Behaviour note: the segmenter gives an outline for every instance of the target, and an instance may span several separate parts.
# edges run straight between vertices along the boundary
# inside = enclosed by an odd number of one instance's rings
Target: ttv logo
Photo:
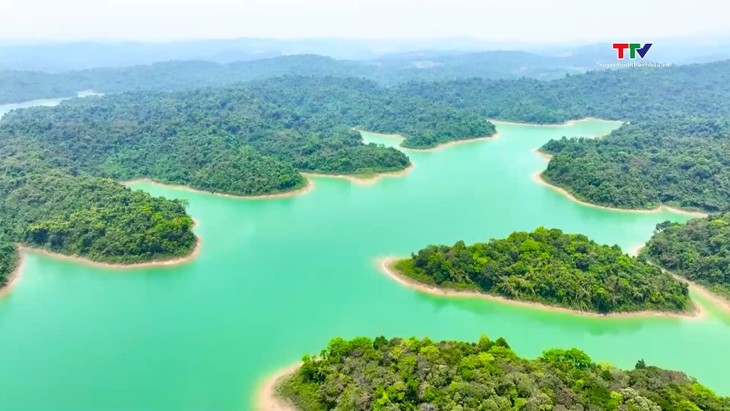
[[[629,51],[629,59],[635,59],[637,53],[642,60],[648,52],[652,45],[652,43],[647,43],[642,46],[640,43],[613,43],[613,49],[617,49],[617,58],[620,60],[624,59],[625,54],[624,52],[627,48]]]

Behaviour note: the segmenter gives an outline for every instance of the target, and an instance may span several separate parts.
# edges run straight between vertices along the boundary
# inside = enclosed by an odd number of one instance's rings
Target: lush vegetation
[[[3,238],[4,239],[0,239],[0,288],[1,288],[7,285],[11,279],[10,276],[17,267],[19,263],[19,256],[15,244]]]
[[[105,262],[118,263],[134,263],[181,256],[190,253],[196,242],[192,229],[193,221],[185,212],[185,204],[180,201],[153,197],[140,191],[133,191],[108,179],[74,176],[58,170],[47,168],[41,163],[12,156],[2,158],[0,178],[0,286],[5,285],[18,260],[16,243]]]
[[[266,103],[273,103],[295,122],[286,125],[263,118],[262,123],[290,131],[285,139],[259,139],[269,144],[275,141],[277,146],[266,152],[257,147],[260,153],[294,165],[299,170],[344,173],[375,172],[382,164],[359,163],[363,157],[386,155],[374,148],[364,149],[355,135],[344,138],[348,131],[343,127],[358,127],[374,131],[405,134],[405,147],[425,148],[456,139],[491,135],[495,129],[482,118],[494,118],[541,123],[553,123],[575,118],[596,117],[631,121],[608,138],[591,142],[574,139],[548,143],[543,150],[556,154],[545,177],[551,183],[564,187],[586,201],[624,208],[652,208],[662,203],[711,211],[725,207],[730,196],[727,180],[728,139],[727,120],[730,116],[730,61],[674,67],[595,71],[551,81],[539,81],[534,79],[498,80],[475,78],[433,82],[407,81],[424,78],[407,70],[396,76],[400,82],[387,88],[363,79],[324,76],[369,76],[369,71],[354,62],[336,61],[316,56],[297,56],[222,66],[200,62],[173,62],[149,66],[70,73],[71,78],[55,83],[38,74],[6,73],[8,83],[40,84],[39,89],[49,89],[50,84],[70,84],[112,92],[149,88],[166,90],[203,86],[220,86],[236,81],[256,79],[298,71],[311,77],[277,78],[251,83],[245,87]],[[321,136],[301,151],[302,139],[297,138],[304,122],[309,131],[328,134],[355,147],[346,150],[324,149]],[[301,178],[288,174],[282,181],[240,191],[250,193],[290,189],[291,184],[301,184]],[[203,119],[210,114],[193,103],[190,107]],[[383,168],[403,168],[402,164],[392,161]],[[17,86],[5,88],[12,96]],[[214,186],[201,179],[200,185]],[[344,156],[343,164],[334,164]]]
[[[396,149],[362,143],[361,135],[351,128],[356,127],[403,134],[407,137],[405,144],[412,147],[429,147],[444,141],[494,134],[494,126],[470,112],[394,94],[370,81],[350,79],[290,77],[273,79],[232,89],[187,91],[174,93],[143,92],[74,100],[62,103],[59,107],[21,110],[7,114],[0,129],[0,138],[17,138],[35,142],[51,153],[51,162],[60,166],[118,180],[146,177],[169,183],[183,184],[205,190],[244,195],[265,194],[292,190],[302,186],[305,181],[297,171],[348,174],[371,173],[404,169],[409,163],[407,157]]]
[[[142,92],[69,100],[58,106],[11,111],[0,122],[0,152],[4,153],[0,164],[6,171],[1,199],[6,205],[0,212],[8,244],[21,242],[104,261],[131,262],[177,255],[189,250],[194,240],[182,205],[132,193],[110,180],[128,180],[143,177],[214,192],[247,195],[267,194],[294,190],[306,184],[299,171],[344,174],[365,174],[404,169],[410,162],[401,151],[363,142],[355,127],[405,134],[409,146],[427,147],[452,139],[493,134],[494,126],[469,111],[399,95],[368,80],[288,77],[268,80],[230,89],[165,92]],[[3,255],[6,274],[15,263],[9,248]],[[93,192],[104,193],[105,197],[88,198]]]
[[[450,247],[432,245],[421,250],[408,259],[398,261],[394,266],[400,273],[421,282],[445,288],[474,290],[522,301],[538,302],[577,310],[604,313],[650,310],[665,311],[684,311],[691,305],[686,284],[677,281],[657,267],[624,254],[618,246],[599,245],[582,235],[564,234],[561,230],[540,228],[532,232],[515,232],[505,239],[494,239],[489,242],[466,246],[462,240]]]
[[[668,270],[705,286],[725,296],[730,299],[730,212],[712,215],[702,219],[693,219],[684,224],[665,222],[658,225],[655,233],[642,252],[647,258]]]
[[[517,79],[522,77],[557,78],[566,73],[578,73],[594,67],[593,58],[550,57],[521,52],[495,51],[488,52],[452,55],[440,53],[424,53],[395,55],[374,61],[337,60],[317,55],[295,55],[219,64],[206,61],[185,61],[174,57],[165,62],[127,67],[101,68],[51,73],[32,71],[0,70],[0,104],[25,101],[39,98],[70,97],[80,90],[92,89],[106,93],[146,90],[170,91],[206,87],[225,87],[242,82],[289,75],[314,76],[331,76],[365,78],[384,84],[391,84],[412,80],[445,80],[476,77]],[[69,54],[64,53],[56,59],[50,58],[47,49],[38,60],[46,60],[52,64],[67,58]],[[94,51],[94,57],[102,55],[103,64],[110,64],[117,56],[105,52]],[[0,45],[0,67],[14,56],[3,56]],[[22,52],[23,60],[27,59],[29,45],[24,45]],[[130,55],[127,49],[120,58]]]
[[[349,410],[397,411],[530,410],[649,411],[680,411],[691,410],[718,411],[730,409],[730,398],[718,396],[698,382],[682,373],[646,365],[641,359],[633,370],[622,370],[611,366],[594,363],[589,356],[577,349],[553,349],[545,351],[538,359],[530,360],[517,356],[502,337],[493,342],[484,336],[477,343],[450,341],[433,342],[428,339],[387,339],[381,336],[373,340],[361,337],[348,341],[338,338],[332,340],[319,356],[304,356],[302,366],[290,377],[281,382],[278,389],[280,395],[290,401],[302,411]]]
[[[370,80],[322,76],[322,74],[351,75],[358,69],[309,55],[292,59],[247,64],[243,78],[234,69],[227,78],[205,75],[219,66],[207,63],[173,63],[112,70],[100,91],[120,92],[138,88],[174,89],[227,84],[231,82],[291,72],[291,67],[308,67],[309,77],[282,77],[256,81],[233,88],[168,92],[144,91],[68,101],[58,107],[11,111],[0,123],[0,150],[19,161],[12,165],[31,178],[52,173],[72,185],[101,178],[123,180],[144,177],[210,191],[252,195],[290,191],[305,184],[300,171],[345,174],[371,173],[403,169],[410,163],[404,154],[394,149],[364,143],[355,128],[405,135],[403,146],[425,148],[456,139],[487,136],[495,132],[487,117],[536,122],[553,122],[588,116],[632,121],[608,138],[592,141],[569,139],[548,143],[543,150],[555,154],[545,178],[574,192],[577,196],[596,203],[625,207],[653,207],[660,203],[716,211],[725,207],[730,197],[727,172],[730,155],[726,119],[730,111],[730,62],[675,67],[593,72],[552,81],[471,79],[436,82],[408,82],[386,87]],[[71,89],[94,88],[96,84],[70,81],[53,82],[42,74],[5,73],[3,83],[15,84],[1,90],[11,97],[25,90],[51,90],[66,95]],[[654,301],[645,293],[635,301],[607,302],[580,300],[578,309],[629,310],[650,302],[666,309],[683,309],[683,301],[669,298]],[[65,251],[115,259],[106,249],[55,245]],[[3,225],[28,229],[33,223],[49,229],[58,227],[46,221],[9,222]],[[180,250],[129,251],[125,257],[175,254]],[[7,241],[30,241],[15,228],[8,230]],[[87,76],[96,79],[106,76],[96,72],[66,73],[78,80]],[[58,221],[64,221],[74,210],[72,206]],[[10,268],[15,262],[9,257],[2,265]]]
[[[631,121],[607,138],[593,141],[570,139],[548,143],[542,149],[555,155],[544,177],[552,183],[568,189],[579,198],[595,203],[624,208],[652,208],[662,203],[714,212],[727,206],[730,199],[730,184],[728,162],[730,155],[730,142],[727,121],[730,116],[730,61],[716,63],[673,67],[591,72],[546,82],[529,79],[513,81],[496,81],[473,79],[436,83],[408,83],[398,87],[412,94],[459,108],[470,109],[486,117],[540,123],[555,123],[577,118],[592,117]]]
[[[542,177],[548,181],[565,187],[581,199],[593,203],[624,208],[654,208],[662,204],[691,209],[700,209],[715,212],[730,206],[730,129],[726,121],[702,119],[687,119],[656,122],[641,122],[626,125],[614,131],[609,137],[598,139],[565,138],[548,142],[541,150],[554,155]]]

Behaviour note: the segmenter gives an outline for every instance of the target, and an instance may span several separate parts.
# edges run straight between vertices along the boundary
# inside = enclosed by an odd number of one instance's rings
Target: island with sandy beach
[[[396,410],[442,410],[513,409],[514,404],[521,404],[520,409],[634,409],[637,403],[643,404],[645,409],[675,409],[668,406],[680,403],[694,409],[717,411],[730,409],[730,398],[721,397],[683,373],[654,367],[639,358],[633,369],[625,370],[603,363],[596,363],[580,349],[548,349],[535,359],[527,359],[514,352],[504,338],[491,339],[483,335],[478,341],[433,341],[427,338],[379,338],[356,337],[350,340],[335,337],[318,356],[305,355],[302,362],[273,374],[260,387],[256,405],[257,411]]]
[[[695,316],[700,313],[689,297],[687,284],[674,278],[646,261],[624,254],[618,246],[599,245],[581,234],[564,234],[561,230],[540,227],[532,232],[515,232],[505,239],[497,239],[468,246],[461,240],[452,246],[428,246],[406,259],[388,259],[381,262],[383,270],[402,284],[436,295],[476,296],[521,304],[591,315],[672,316]]]
[[[109,267],[128,267],[177,264],[185,262],[194,257],[200,243],[192,230],[195,222],[186,212],[186,202],[157,197],[138,190],[132,190],[111,180],[86,176],[73,176],[60,171],[45,170],[45,173],[31,173],[15,174],[7,171],[0,179],[0,184],[7,194],[0,200],[0,217],[5,222],[0,233],[0,287],[12,284],[17,277],[23,253],[31,252],[48,254],[55,257],[72,258],[81,262]]]
[[[626,123],[603,138],[564,138],[549,141],[539,149],[539,153],[549,160],[548,168],[537,177],[541,182],[560,189],[571,198],[584,202],[612,208],[654,210],[661,207],[688,210],[699,216],[727,209],[730,205],[727,185],[730,180],[730,169],[725,164],[730,143],[716,136],[730,134],[730,126],[710,120],[694,120],[685,122],[675,120],[653,123]]]

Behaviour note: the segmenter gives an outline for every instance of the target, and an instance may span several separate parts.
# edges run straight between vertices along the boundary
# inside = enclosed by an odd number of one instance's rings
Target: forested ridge
[[[674,279],[657,267],[623,253],[618,246],[600,245],[580,234],[565,234],[560,230],[540,227],[532,232],[514,232],[505,239],[493,239],[486,243],[478,243],[467,246],[461,240],[451,247],[431,245],[413,254],[411,258],[398,261],[393,266],[398,272],[420,282],[448,289],[473,290],[517,300],[535,302],[585,311],[602,313],[631,312],[650,310],[679,312],[687,310],[691,305],[687,285]]]
[[[71,175],[63,171],[49,168],[34,159],[25,159],[9,154],[7,145],[3,150],[0,179],[0,288],[8,283],[9,276],[18,263],[17,243],[70,255],[76,255],[97,261],[115,263],[136,263],[182,256],[191,252],[197,242],[192,230],[193,221],[185,212],[185,204],[180,201],[154,197],[141,191],[133,191],[111,180],[85,176]]]
[[[283,77],[225,89],[203,89],[175,92],[139,92],[69,100],[56,107],[39,107],[9,112],[0,123],[0,151],[6,153],[1,165],[14,171],[5,175],[8,180],[0,201],[17,201],[2,209],[6,241],[26,243],[102,261],[134,262],[175,255],[192,249],[191,224],[180,203],[173,207],[162,199],[143,198],[106,179],[118,181],[146,177],[165,183],[181,184],[202,190],[248,196],[293,191],[307,183],[299,171],[339,174],[368,174],[405,169],[410,164],[406,155],[396,149],[364,143],[354,127],[404,134],[407,146],[428,147],[453,139],[494,134],[494,125],[468,111],[430,103],[415,97],[393,95],[392,91],[366,80],[330,78]],[[87,198],[90,189],[100,191],[103,185],[110,203]],[[18,255],[4,258],[4,277],[9,273]],[[38,193],[29,188],[36,183],[49,191]],[[135,215],[148,215],[149,221],[132,221]],[[58,190],[64,190],[64,201],[57,202]]]
[[[294,72],[293,67],[306,76],[287,80],[276,78],[250,83],[252,92],[273,96],[289,109],[296,111],[301,104],[308,105],[300,113],[305,116],[327,113],[341,126],[356,126],[377,132],[399,132],[406,136],[404,147],[426,148],[455,139],[488,135],[494,131],[480,119],[491,118],[538,123],[556,123],[583,117],[595,117],[632,122],[604,141],[585,144],[577,139],[546,145],[544,151],[562,150],[562,155],[555,157],[544,177],[552,183],[568,189],[579,198],[598,204],[623,208],[652,208],[662,203],[714,212],[724,206],[730,197],[724,160],[728,158],[726,122],[730,115],[730,61],[672,67],[594,71],[550,81],[530,79],[504,80],[469,78],[433,82],[409,81],[421,78],[416,73],[403,72],[398,81],[386,88],[361,77],[377,79],[359,64],[314,56],[294,56],[286,59],[275,59],[228,65],[223,72],[217,64],[201,62],[173,62],[123,69],[94,70],[75,74],[76,81],[114,77],[114,81],[99,85],[102,91],[121,92],[142,88],[171,89],[223,85],[242,80],[260,79]],[[705,175],[703,181],[722,182],[706,185],[707,190],[693,190],[696,180]],[[22,78],[29,83],[44,83],[41,73]],[[699,169],[687,172],[687,160],[698,162]],[[313,169],[317,164],[297,166],[300,170]],[[458,123],[460,127],[440,127],[445,123]],[[343,172],[319,167],[322,172]],[[328,93],[313,89],[314,84]],[[69,83],[57,82],[56,88]],[[83,87],[95,87],[92,81]]]
[[[398,338],[387,339],[381,336],[374,339],[359,337],[348,341],[335,337],[318,356],[303,356],[303,363],[294,374],[280,382],[277,389],[279,395],[292,403],[301,411],[347,410],[352,411],[426,411],[499,410],[678,411],[694,410],[721,411],[730,409],[730,398],[718,396],[709,389],[683,373],[646,365],[643,360],[638,360],[633,370],[622,370],[609,365],[597,364],[585,353],[577,349],[550,349],[534,360],[525,359],[514,353],[504,339],[491,340],[483,336],[476,342],[443,341],[435,342],[428,339]]]
[[[395,149],[362,144],[361,136],[353,128],[405,135],[404,147],[426,148],[457,139],[493,135],[495,128],[485,117],[544,123],[590,116],[631,121],[609,137],[592,141],[569,139],[548,143],[543,149],[555,155],[544,177],[591,202],[622,207],[653,207],[660,203],[713,211],[728,207],[728,173],[727,118],[730,108],[730,61],[699,65],[592,72],[552,81],[467,79],[438,82],[408,82],[387,87],[366,79],[318,76],[270,78],[221,89],[199,89],[173,92],[141,91],[66,101],[58,107],[12,111],[0,121],[0,149],[24,160],[15,165],[28,174],[43,174],[50,169],[67,179],[104,178],[123,180],[144,177],[209,191],[245,195],[255,195],[295,190],[306,183],[299,171],[341,174],[366,174],[404,169],[409,163],[407,156]],[[134,88],[134,82],[118,82],[116,92]],[[314,74],[322,61],[313,59],[310,66]],[[178,78],[181,83],[194,84],[195,78]],[[13,233],[8,241],[28,241]]]
[[[243,82],[290,75],[311,76],[330,76],[364,78],[390,85],[410,80],[435,81],[472,77],[517,79],[522,77],[557,78],[565,73],[578,73],[595,64],[592,58],[575,56],[555,57],[516,51],[490,51],[462,54],[423,52],[394,55],[373,61],[343,60],[312,54],[291,55],[222,64],[208,61],[184,60],[173,59],[152,64],[110,68],[99,68],[51,73],[34,71],[0,70],[0,104],[19,102],[41,98],[69,97],[81,90],[92,89],[105,93],[114,93],[145,90],[171,91],[207,87],[224,87]]]
[[[683,224],[666,222],[657,225],[656,231],[645,247],[642,252],[649,260],[674,273],[705,286],[730,300],[730,212],[726,211],[700,219],[693,219]]]
[[[662,204],[685,208],[715,212],[730,207],[730,128],[727,120],[701,119],[675,120],[641,122],[626,125],[612,132],[609,137],[596,139],[565,138],[548,142],[541,150],[554,156],[542,176],[548,181],[565,187],[580,199],[596,204],[626,208],[655,208]]]
[[[663,68],[648,68],[611,71],[596,71],[552,81],[525,79],[513,81],[501,80],[467,79],[436,83],[408,83],[397,87],[425,98],[472,110],[485,117],[535,123],[557,123],[572,119],[595,117],[629,122],[606,138],[591,140],[576,138],[549,142],[541,150],[555,155],[543,175],[549,182],[567,189],[579,198],[594,203],[622,208],[652,208],[664,204],[715,212],[730,206],[730,182],[728,162],[730,158],[730,134],[728,127],[730,116],[730,61]]]

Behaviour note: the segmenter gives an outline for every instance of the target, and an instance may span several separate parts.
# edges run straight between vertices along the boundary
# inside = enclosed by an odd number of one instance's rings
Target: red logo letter
[[[617,58],[620,59],[624,59],[624,50],[628,49],[630,44],[626,43],[613,43],[613,48],[617,50]]]

